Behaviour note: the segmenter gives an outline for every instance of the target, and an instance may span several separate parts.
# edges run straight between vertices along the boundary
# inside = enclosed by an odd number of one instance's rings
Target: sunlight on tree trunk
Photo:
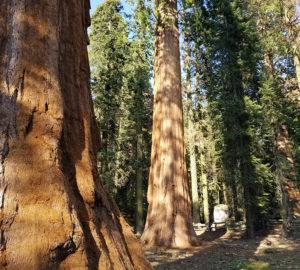
[[[278,155],[283,155],[285,160],[286,160],[287,164],[281,164],[281,170],[285,170],[285,175],[282,176],[281,182],[282,188],[288,197],[287,202],[283,202],[285,213],[292,213],[300,218],[300,193],[294,181],[296,180],[296,172],[294,164],[294,159],[293,159],[291,146],[289,141],[289,137],[287,129],[285,125],[280,125],[277,136],[276,141],[276,150]]]
[[[86,46],[88,42],[86,29],[90,22],[88,0],[68,1],[36,0],[1,1],[0,6],[0,139],[0,269],[152,269],[144,256],[141,248],[115,204],[102,187],[96,167],[96,155],[100,145],[98,128],[95,121],[89,83],[89,66]]]
[[[298,96],[300,92],[300,63],[299,56],[295,54],[294,57],[294,63],[296,71],[296,75],[298,86]],[[298,101],[300,103],[299,99]],[[299,96],[297,97],[299,98]]]
[[[198,183],[197,170],[196,153],[196,149],[194,141],[194,138],[191,138],[189,147],[190,155],[190,160],[191,180],[191,188],[192,202],[193,220],[196,224],[200,222],[200,204],[198,192]],[[195,132],[193,128],[193,124],[191,120],[189,118],[189,131],[191,135]]]
[[[191,204],[189,194],[185,156],[182,103],[180,62],[178,33],[177,22],[177,0],[172,0],[162,1],[156,0],[156,8],[155,59],[154,75],[155,82],[153,126],[151,164],[148,193],[148,198],[149,206],[145,229],[142,236],[142,242],[148,245],[164,246],[169,247],[185,247],[197,244],[197,238],[192,225]]]
[[[199,149],[200,153],[200,157],[201,177],[201,182],[202,192],[203,204],[204,222],[207,223],[209,222],[209,215],[208,188],[208,184],[206,170],[205,148],[203,142],[204,138],[203,134],[201,131],[200,140],[201,140]]]
[[[143,224],[143,170],[142,166],[143,156],[143,151],[142,147],[143,141],[143,137],[142,133],[141,128],[138,128],[138,133],[137,131],[138,136],[137,141],[137,165],[136,186],[136,232],[139,236],[140,235],[142,234]]]

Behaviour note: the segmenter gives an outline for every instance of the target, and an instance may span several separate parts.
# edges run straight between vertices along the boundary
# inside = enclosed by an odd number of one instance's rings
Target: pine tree
[[[128,100],[128,93],[123,85],[125,80],[125,68],[127,57],[129,50],[129,42],[127,36],[127,26],[121,14],[122,6],[118,0],[110,0],[98,6],[92,18],[93,23],[91,27],[89,55],[92,67],[92,89],[94,97],[95,110],[98,123],[101,130],[102,148],[99,156],[101,169],[101,178],[104,183],[110,190],[114,189],[114,195],[116,192],[117,180],[120,173],[121,152],[120,147],[120,137],[124,135],[124,131],[125,119],[128,115],[126,100]]]
[[[187,151],[189,159],[190,173],[190,179],[192,207],[192,212],[193,220],[196,224],[200,222],[200,200],[198,192],[198,175],[197,162],[196,135],[197,131],[194,114],[194,104],[193,97],[195,93],[192,93],[192,74],[191,67],[192,63],[191,54],[192,54],[190,38],[189,15],[186,11],[190,5],[183,0],[183,8],[184,12],[183,21],[183,30],[185,42],[185,60],[184,58],[185,65],[184,67],[186,75],[184,86],[184,118],[186,123],[185,126],[185,138],[187,146]]]
[[[233,199],[233,209],[236,218],[239,218],[239,208],[245,208],[248,234],[250,237],[254,237],[254,227],[256,222],[255,218],[257,194],[255,184],[255,168],[251,149],[252,139],[249,133],[249,115],[245,101],[246,97],[251,90],[254,95],[257,88],[256,79],[257,73],[256,66],[257,58],[255,54],[257,51],[255,47],[256,42],[255,29],[253,22],[250,17],[246,12],[246,4],[239,1],[211,1],[205,6],[200,6],[209,23],[206,24],[207,29],[204,35],[204,55],[203,60],[207,70],[203,73],[204,79],[204,83],[207,93],[207,100],[210,105],[213,116],[221,131],[222,137],[218,139],[221,143],[222,169],[225,175],[224,180],[226,185],[230,187]],[[239,194],[243,194],[242,198]]]
[[[150,158],[150,152],[147,148],[151,145],[151,139],[149,135],[149,132],[151,121],[150,117],[153,105],[152,98],[152,89],[150,83],[152,68],[153,46],[153,29],[151,21],[152,19],[152,12],[151,3],[144,0],[140,0],[135,2],[135,5],[132,28],[133,40],[131,44],[131,60],[129,74],[131,74],[128,87],[133,91],[133,106],[131,114],[136,128],[136,197],[136,203],[135,226],[137,234],[141,234],[143,230],[145,209],[145,181],[147,175]]]
[[[262,108],[266,123],[270,123],[265,128],[265,134],[268,134],[266,146],[269,145],[274,146],[267,150],[272,154],[268,156],[272,161],[272,172],[275,183],[277,187],[276,192],[281,211],[281,215],[284,221],[283,226],[283,236],[287,235],[287,227],[293,211],[290,200],[292,199],[296,201],[295,194],[297,194],[297,189],[291,180],[295,180],[296,173],[290,139],[287,119],[290,117],[286,107],[286,97],[284,92],[293,92],[293,83],[289,83],[293,75],[291,71],[292,61],[290,49],[289,39],[284,38],[284,33],[287,32],[285,23],[283,23],[282,16],[283,10],[281,1],[264,2],[260,1],[255,1],[252,8],[259,26],[258,28],[260,36],[261,50],[263,60],[262,62],[263,66],[260,91]]]
[[[143,180],[146,176],[150,157],[149,145],[151,139],[149,135],[151,122],[152,98],[152,91],[150,83],[151,74],[152,38],[152,27],[150,21],[150,7],[143,1],[137,1],[131,23],[126,22],[122,13],[122,7],[119,1],[110,0],[98,6],[93,16],[90,36],[91,44],[89,52],[92,65],[92,88],[97,119],[99,126],[102,131],[102,139],[103,149],[99,156],[99,162],[101,177],[105,185],[117,201],[122,213],[131,224],[137,223],[136,228],[140,233],[143,223],[145,199],[143,192],[145,184]]]

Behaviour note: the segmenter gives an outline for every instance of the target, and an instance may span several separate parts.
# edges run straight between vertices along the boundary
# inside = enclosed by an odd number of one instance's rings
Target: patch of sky
[[[123,12],[124,14],[128,15],[132,14],[132,12],[133,6],[126,1],[122,0],[124,1],[120,1],[124,9]],[[92,15],[96,9],[98,5],[103,3],[107,0],[90,0],[91,6],[90,14]]]
[[[121,13],[126,21],[130,22],[131,18],[132,18],[131,15],[133,14],[134,4],[135,1],[129,0],[120,0],[121,5],[123,6],[123,11],[122,9]],[[98,5],[103,4],[103,3],[108,0],[90,0],[91,7],[90,12],[91,17],[92,15],[95,11]],[[90,29],[88,29],[88,33],[90,33]],[[132,37],[130,33],[129,38],[131,38]]]
[[[135,0],[120,0],[121,5],[123,6],[123,11],[122,9],[121,13],[123,16],[123,17],[129,24],[132,19],[132,16],[135,4]],[[98,6],[98,5],[102,4],[106,1],[109,1],[107,0],[90,0],[91,7],[90,12],[91,17],[92,15]],[[134,37],[133,33],[129,32],[129,37],[128,35],[129,40],[133,39]],[[150,82],[153,89],[154,84],[154,80],[153,75],[152,77],[150,80]],[[91,67],[92,70],[96,68],[92,66]],[[88,33],[90,33],[90,29],[88,29]],[[92,96],[93,98],[95,97],[93,96]]]

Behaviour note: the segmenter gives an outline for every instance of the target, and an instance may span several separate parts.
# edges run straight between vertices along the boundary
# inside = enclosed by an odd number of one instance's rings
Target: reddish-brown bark
[[[291,146],[289,140],[288,131],[285,125],[281,125],[279,131],[277,135],[276,142],[277,151],[285,156],[287,160],[287,168],[286,168],[288,179],[283,182],[284,191],[287,193],[289,202],[289,212],[298,217],[300,217],[300,193],[298,188],[295,183],[296,176],[296,172],[292,152]]]
[[[176,25],[177,15],[177,0],[171,0],[161,1],[157,0],[156,5],[159,20],[156,24],[155,57],[154,77],[155,84],[152,146],[151,165],[148,189],[148,199],[149,205],[145,229],[141,239],[143,243],[150,245],[172,247],[185,247],[197,244],[197,239],[192,225],[191,208],[188,185],[185,157],[185,152],[183,128],[180,58],[179,51],[178,30]]]
[[[5,0],[0,2],[0,197],[0,269],[153,269],[143,255],[142,249],[119,212],[118,208],[102,187],[96,170],[96,154],[100,147],[99,134],[93,113],[91,94],[89,88],[89,66],[86,46],[88,41],[86,29],[89,23],[89,0],[64,1],[42,0]]]

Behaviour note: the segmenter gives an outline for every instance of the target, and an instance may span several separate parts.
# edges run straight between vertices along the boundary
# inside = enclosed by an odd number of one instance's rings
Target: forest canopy
[[[300,215],[299,193],[300,181],[300,118],[299,9],[296,2],[292,0],[261,1],[257,0],[183,0],[178,2],[178,27],[180,34],[181,74],[186,153],[193,218],[194,223],[213,221],[213,210],[215,205],[224,204],[229,206],[232,219],[236,221],[246,221],[248,235],[253,237],[256,231],[263,230],[267,219],[283,219],[285,234],[292,221]],[[151,148],[153,94],[153,69],[154,51],[158,46],[154,41],[162,17],[151,1],[122,2],[117,0],[108,0],[98,6],[92,17],[89,52],[92,69],[92,89],[97,120],[101,131],[102,149],[98,157],[100,176],[128,221],[141,233],[147,210],[146,197],[150,163]],[[132,5],[130,14],[126,14],[121,4]]]

